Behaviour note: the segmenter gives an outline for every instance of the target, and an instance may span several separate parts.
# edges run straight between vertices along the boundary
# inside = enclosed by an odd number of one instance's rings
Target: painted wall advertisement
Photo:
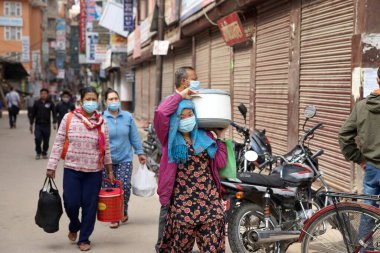
[[[21,61],[24,63],[26,63],[30,61],[30,54],[29,56],[30,48],[30,40],[29,36],[22,36],[22,54]]]
[[[128,39],[115,33],[111,34],[111,40],[110,45],[111,43],[111,48],[112,52],[116,52],[125,53],[127,52]]]
[[[216,0],[182,0],[181,3],[181,16],[180,18],[182,22],[193,14],[197,12],[211,3],[215,1]]]

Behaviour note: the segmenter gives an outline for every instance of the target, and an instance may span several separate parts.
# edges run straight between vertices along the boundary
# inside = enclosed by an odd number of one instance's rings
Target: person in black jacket
[[[74,105],[71,101],[71,95],[69,91],[66,90],[62,92],[61,97],[61,102],[58,103],[55,108],[56,116],[58,123],[58,129],[65,114],[71,111],[73,111],[75,110],[75,106]]]
[[[40,90],[40,96],[39,100],[35,101],[32,112],[30,122],[30,131],[33,132],[33,125],[35,121],[35,127],[34,131],[35,137],[35,142],[36,160],[39,160],[41,157],[41,153],[43,159],[47,159],[47,153],[49,146],[49,141],[51,129],[51,115],[53,115],[53,128],[56,129],[57,127],[56,122],[57,122],[56,118],[55,109],[54,103],[49,99],[48,94],[48,90],[44,88]],[[43,149],[40,148],[43,141]]]

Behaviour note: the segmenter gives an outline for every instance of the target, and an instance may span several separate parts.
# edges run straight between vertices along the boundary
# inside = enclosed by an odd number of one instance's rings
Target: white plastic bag
[[[149,197],[155,194],[156,182],[155,175],[153,172],[149,171],[145,163],[143,166],[141,163],[135,175],[133,176],[132,181],[132,191],[134,195],[144,197]]]

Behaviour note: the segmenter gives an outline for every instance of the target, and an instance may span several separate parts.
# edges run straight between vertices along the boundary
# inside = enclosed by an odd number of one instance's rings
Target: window
[[[21,40],[21,27],[11,27],[7,26],[9,27],[5,27],[4,32],[5,30],[5,40]]]
[[[15,2],[5,1],[4,4],[4,12],[5,16],[10,16],[21,17],[22,15],[22,3],[20,2]]]

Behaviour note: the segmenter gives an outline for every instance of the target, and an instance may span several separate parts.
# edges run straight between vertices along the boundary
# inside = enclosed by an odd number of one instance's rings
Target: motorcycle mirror
[[[315,106],[313,105],[308,105],[304,110],[304,115],[306,119],[308,119],[313,118],[316,114],[317,111]]]
[[[245,155],[245,159],[251,162],[256,161],[258,158],[258,154],[254,151],[250,150],[246,152]]]
[[[238,109],[242,115],[245,121],[246,124],[247,109],[246,106],[242,103],[238,106]]]

